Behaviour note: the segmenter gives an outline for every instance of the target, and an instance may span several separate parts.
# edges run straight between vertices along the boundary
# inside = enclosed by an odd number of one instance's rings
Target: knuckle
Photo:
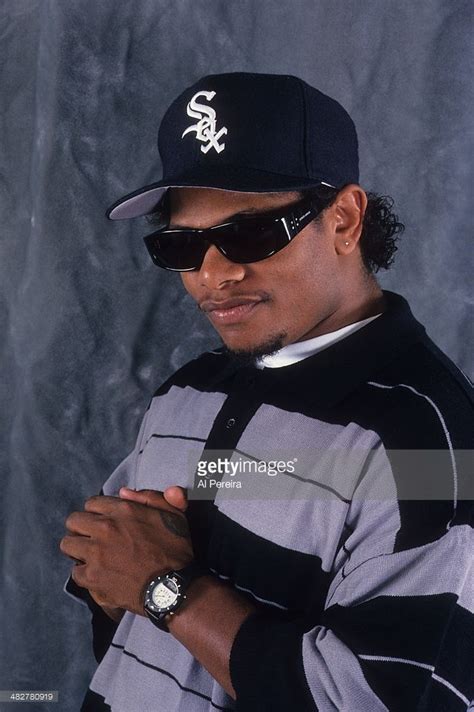
[[[98,531],[103,534],[107,533],[112,527],[113,523],[112,520],[107,517],[102,517],[97,520],[97,521],[95,525],[96,526]]]
[[[132,516],[136,511],[136,506],[132,502],[124,500],[122,500],[121,509],[124,515],[127,516]]]
[[[83,572],[89,583],[93,582],[95,580],[96,572],[96,567],[94,563],[94,561],[89,561],[87,565],[87,571]]]

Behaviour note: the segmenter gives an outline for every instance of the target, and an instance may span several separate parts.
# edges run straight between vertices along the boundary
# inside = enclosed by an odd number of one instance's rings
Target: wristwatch
[[[154,577],[148,584],[145,591],[144,604],[145,613],[154,624],[163,631],[169,632],[165,619],[168,614],[173,615],[186,598],[185,592],[193,580],[200,576],[209,575],[210,571],[195,560],[182,569],[170,571],[164,574]]]

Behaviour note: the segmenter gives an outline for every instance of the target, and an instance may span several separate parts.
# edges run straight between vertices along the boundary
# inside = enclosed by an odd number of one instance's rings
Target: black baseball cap
[[[344,108],[335,100],[295,76],[287,75],[237,72],[205,76],[184,91],[174,100],[163,117],[158,134],[158,147],[163,167],[163,177],[159,181],[140,188],[116,201],[105,213],[111,221],[146,215],[153,211],[168,188],[190,186],[249,192],[286,192],[306,189],[322,184],[337,188],[359,181],[357,136],[354,123]]]

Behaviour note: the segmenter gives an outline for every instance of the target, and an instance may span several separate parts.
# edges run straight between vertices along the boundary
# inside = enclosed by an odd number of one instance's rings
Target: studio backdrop
[[[241,71],[295,74],[340,101],[354,118],[360,139],[361,186],[393,197],[398,215],[406,225],[392,269],[378,274],[381,286],[403,294],[432,337],[465,372],[472,376],[472,222],[470,156],[472,152],[472,3],[455,0],[163,0],[2,0],[0,7],[0,148],[2,377],[1,386],[2,437],[0,690],[59,690],[59,705],[32,705],[28,709],[76,712],[96,664],[92,656],[89,612],[61,590],[71,568],[59,547],[68,513],[82,508],[131,448],[150,395],[169,374],[192,357],[221,343],[183,288],[179,276],[157,269],[151,262],[141,239],[149,227],[144,219],[114,223],[105,220],[105,208],[120,196],[162,176],[155,142],[159,121],[173,97],[206,73]]]

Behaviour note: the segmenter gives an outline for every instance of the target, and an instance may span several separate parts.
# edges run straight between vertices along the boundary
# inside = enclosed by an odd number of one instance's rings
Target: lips
[[[245,304],[255,304],[261,301],[261,298],[249,297],[235,297],[220,301],[216,301],[208,300],[201,303],[200,307],[203,311],[208,312],[216,310],[224,310],[239,306]]]
[[[214,301],[208,300],[201,303],[200,308],[207,313],[211,320],[220,324],[230,324],[239,322],[244,320],[254,311],[256,307],[265,300],[259,298],[242,296],[220,301]]]

